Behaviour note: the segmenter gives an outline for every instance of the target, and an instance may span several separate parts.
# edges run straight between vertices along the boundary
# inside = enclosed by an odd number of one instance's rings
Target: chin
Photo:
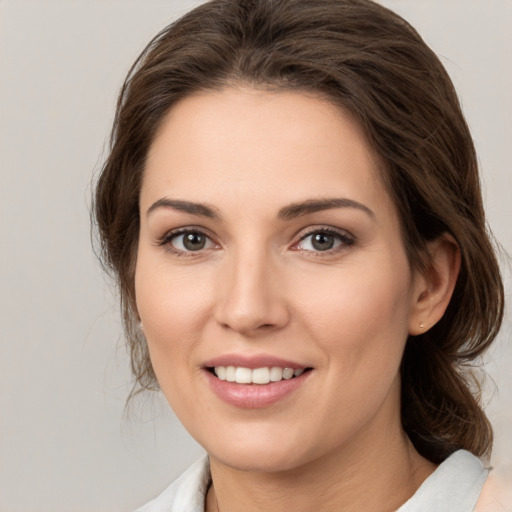
[[[268,447],[247,450],[238,449],[218,454],[215,452],[208,452],[209,456],[226,466],[230,467],[239,471],[246,472],[273,473],[290,471],[300,466],[305,463],[298,453],[286,453],[282,451],[275,451]]]
[[[228,436],[222,437],[218,435],[213,439],[207,441],[203,439],[199,442],[204,446],[210,457],[227,466],[240,471],[273,473],[293,470],[310,461],[314,458],[310,452],[315,450],[305,450],[307,443],[302,439],[298,439],[298,433],[291,435],[289,427],[285,432],[281,428],[277,435],[273,435],[264,428],[257,433],[230,432]]]

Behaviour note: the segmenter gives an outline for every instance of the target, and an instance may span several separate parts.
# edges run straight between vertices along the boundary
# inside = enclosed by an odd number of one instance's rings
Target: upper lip
[[[275,367],[299,369],[304,369],[309,366],[295,361],[285,359],[266,354],[251,355],[235,354],[225,354],[209,360],[204,363],[204,367],[210,368],[218,366],[230,366],[243,367],[251,369],[266,367]]]

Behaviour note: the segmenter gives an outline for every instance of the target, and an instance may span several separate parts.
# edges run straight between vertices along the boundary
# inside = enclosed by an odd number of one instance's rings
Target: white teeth
[[[227,367],[226,368],[226,378],[225,380],[229,382],[235,382],[236,376],[235,378],[235,374],[236,368],[233,366],[229,366]]]
[[[260,368],[252,370],[252,382],[256,384],[266,384],[270,382],[270,371],[268,368],[264,367],[265,368]]]
[[[244,367],[226,366],[215,366],[214,371],[219,380],[225,380],[229,382],[235,382],[241,384],[267,384],[270,382],[277,382],[283,380],[288,380],[294,377],[300,376],[304,371],[304,369],[298,369],[275,367],[263,367],[255,369],[251,369]]]
[[[279,367],[272,367],[270,370],[270,379],[273,383],[274,382],[282,380],[283,376],[283,369]]]
[[[235,381],[240,384],[250,384],[252,381],[252,370],[248,368],[241,367],[237,367],[236,369],[235,376]]]
[[[292,368],[285,368],[283,371],[283,378],[287,380],[291,379],[293,377],[294,371]]]

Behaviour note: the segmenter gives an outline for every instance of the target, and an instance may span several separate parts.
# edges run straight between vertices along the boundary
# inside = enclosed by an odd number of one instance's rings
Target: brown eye
[[[308,233],[303,236],[295,247],[298,250],[313,252],[324,252],[335,251],[342,248],[351,246],[354,244],[355,240],[345,232],[339,232],[332,229],[318,229]]]
[[[333,248],[335,243],[335,238],[333,235],[325,233],[317,233],[312,236],[311,240],[311,244],[313,248],[319,251],[323,251],[328,250]]]
[[[198,231],[186,231],[174,235],[170,238],[169,243],[174,250],[182,252],[195,252],[214,247],[214,243],[205,234]]]
[[[184,235],[183,236],[183,245],[187,250],[194,251],[203,249],[206,244],[206,237],[199,233],[189,233]]]

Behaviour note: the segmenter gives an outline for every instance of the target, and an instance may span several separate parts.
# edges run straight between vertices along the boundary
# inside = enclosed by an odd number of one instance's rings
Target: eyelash
[[[199,228],[187,227],[171,231],[166,233],[157,241],[157,245],[165,248],[165,250],[175,256],[182,257],[196,257],[200,255],[205,251],[202,249],[195,251],[189,251],[178,249],[172,246],[172,241],[179,237],[187,234],[203,236],[213,244],[217,245],[205,231]]]
[[[331,227],[324,227],[320,226],[308,230],[300,236],[299,241],[293,244],[292,249],[301,252],[307,253],[314,257],[324,257],[332,255],[354,245],[356,241],[355,237],[345,231],[335,229]],[[298,247],[301,242],[317,234],[328,235],[337,238],[339,244],[332,248],[324,251],[316,250],[308,250]]]
[[[315,257],[321,257],[335,254],[337,252],[352,246],[356,243],[356,238],[344,231],[338,230],[331,227],[322,227],[320,226],[309,230],[299,236],[299,240],[291,246],[291,250],[307,253]],[[206,249],[200,249],[196,251],[176,249],[172,244],[172,241],[183,235],[189,234],[202,236],[215,245],[218,246],[212,239],[205,230],[199,228],[187,227],[171,231],[166,233],[158,240],[156,245],[164,247],[166,251],[175,256],[182,257],[196,257],[202,255]],[[339,241],[338,245],[325,251],[317,250],[302,249],[298,247],[303,240],[318,234],[328,235],[335,237]]]

